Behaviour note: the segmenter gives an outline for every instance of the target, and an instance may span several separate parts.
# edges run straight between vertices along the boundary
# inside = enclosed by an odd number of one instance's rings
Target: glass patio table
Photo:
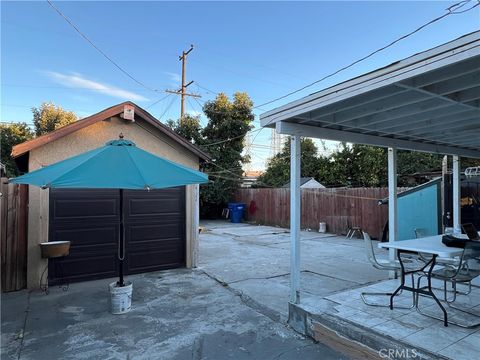
[[[390,309],[393,309],[393,300],[400,290],[405,290],[431,297],[438,305],[443,312],[444,326],[448,326],[448,316],[446,310],[434,293],[432,289],[431,278],[431,274],[435,266],[437,257],[446,258],[454,258],[462,255],[463,249],[454,247],[448,247],[442,243],[442,235],[437,235],[420,238],[382,243],[378,244],[379,248],[397,249],[398,258],[401,269],[401,282],[399,286],[393,293],[390,298]],[[406,270],[401,255],[407,253],[413,252],[432,255],[431,259],[420,268],[416,269]],[[405,285],[405,277],[410,274],[420,272],[426,274],[428,281],[428,286],[425,288],[416,288]],[[459,234],[455,237],[463,238],[467,238],[466,234]]]

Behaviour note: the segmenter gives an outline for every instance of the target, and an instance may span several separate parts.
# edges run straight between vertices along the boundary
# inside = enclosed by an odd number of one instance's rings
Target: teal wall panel
[[[438,183],[432,183],[431,185],[398,197],[398,240],[402,240],[411,239],[415,237],[414,229],[421,229],[426,236],[439,234],[441,205],[439,199],[439,195],[440,187]]]

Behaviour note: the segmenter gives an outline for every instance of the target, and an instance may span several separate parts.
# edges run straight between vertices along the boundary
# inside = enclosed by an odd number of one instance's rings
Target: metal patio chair
[[[457,291],[457,284],[468,284],[475,278],[480,275],[480,242],[467,242],[460,258],[460,260],[457,266],[444,266],[431,272],[431,278],[442,280],[444,284],[444,300],[449,307],[474,316],[480,318],[480,314],[475,313],[454,304],[457,298],[457,294],[462,294]],[[472,328],[480,325],[480,321],[473,324],[466,324],[458,322],[449,321],[449,323],[466,328]],[[416,301],[416,307],[418,312],[425,316],[441,320],[441,318],[422,312],[419,306],[419,295],[417,292]],[[452,283],[453,295],[449,300],[448,296],[449,292],[447,288],[448,283]],[[420,288],[421,279],[428,276],[425,273],[417,278],[417,288]],[[472,287],[469,285],[469,290]]]
[[[454,268],[458,267],[460,263],[460,257],[451,258],[447,258],[437,257],[435,263],[437,265]],[[426,233],[425,229],[419,228],[414,229],[415,238],[420,238],[428,236]],[[429,254],[419,253],[419,259],[424,262],[427,263],[430,261],[432,256]],[[468,295],[471,291],[472,285],[470,281],[466,284],[468,287],[467,291],[454,290],[459,294],[464,295]],[[432,286],[433,289],[440,290],[445,290],[442,288]],[[446,291],[454,291],[453,289]]]
[[[378,259],[375,254],[372,241],[368,233],[363,232],[363,236],[365,245],[366,253],[368,259],[374,268],[381,270],[390,271],[394,271],[396,272],[401,270],[400,264],[398,260]],[[362,301],[367,305],[371,306],[388,307],[390,306],[387,304],[378,304],[367,301],[366,296],[386,296],[390,297],[393,293],[379,292],[362,292],[361,297]],[[415,305],[415,296],[412,292],[412,305],[408,307],[398,306],[396,308],[408,309],[412,309]],[[413,274],[411,274],[412,284],[412,288],[415,283]]]
[[[436,262],[436,264],[440,265],[451,266],[458,266],[459,262],[460,262],[459,258],[445,258],[437,257]],[[414,231],[415,237],[416,239],[428,236],[425,230],[420,228],[415,228]],[[421,261],[427,262],[431,260],[431,255],[423,253],[419,253],[419,257]]]

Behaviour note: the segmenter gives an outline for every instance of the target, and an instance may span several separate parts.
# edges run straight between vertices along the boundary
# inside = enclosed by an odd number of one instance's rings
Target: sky
[[[166,89],[179,89],[181,66],[178,56],[193,43],[194,49],[187,58],[187,81],[194,80],[188,91],[201,95],[201,99],[188,98],[185,110],[193,115],[200,114],[203,103],[214,98],[219,91],[231,96],[236,91],[246,91],[257,106],[316,80],[358,59],[445,13],[455,1],[395,1],[277,2],[199,2],[57,1],[53,4],[80,29],[93,43],[144,86],[140,85],[119,70],[82,37],[45,1],[23,2],[1,2],[1,91],[0,122],[32,122],[31,108],[50,100],[82,118],[129,99],[149,111],[162,122],[178,118],[180,111],[180,96],[164,93]],[[327,80],[289,97],[255,110],[255,130],[259,129],[259,115],[263,112],[340,82],[449,41],[480,28],[480,6],[468,12],[450,15],[369,59]],[[251,133],[251,169],[262,169],[271,153],[271,129]],[[476,0],[471,0],[463,9],[472,6]]]

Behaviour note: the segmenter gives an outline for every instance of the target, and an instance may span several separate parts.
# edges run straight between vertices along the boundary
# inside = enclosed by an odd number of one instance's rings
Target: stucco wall
[[[132,122],[117,117],[109,120],[102,121],[30,151],[29,160],[29,171],[34,170],[95,148],[102,146],[109,140],[117,139],[121,132],[126,139],[133,141],[138,146],[152,153],[192,168],[198,169],[199,160],[197,156],[163,134],[144,121]],[[49,212],[48,190],[43,190],[34,186],[30,186],[29,193],[27,281],[28,288],[34,288],[39,286],[41,274],[48,262],[40,258],[40,250],[38,244],[44,241],[48,241],[48,234]],[[196,250],[198,246],[198,218],[198,203],[197,199],[198,185],[187,186],[186,193],[186,246],[187,252],[186,257],[187,267],[196,267]]]

